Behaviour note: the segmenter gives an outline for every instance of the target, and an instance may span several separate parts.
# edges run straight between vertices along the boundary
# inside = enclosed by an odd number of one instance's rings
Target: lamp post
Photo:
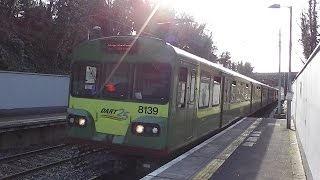
[[[277,107],[278,111],[277,111],[278,113],[278,117],[280,117],[281,111],[281,31],[279,28],[279,85],[278,100],[278,109]]]
[[[290,129],[291,125],[291,103],[292,99],[291,84],[291,66],[292,42],[292,6],[285,6],[289,8],[290,12],[290,26],[289,43],[289,68],[287,80],[287,98],[286,96],[287,102],[287,129]],[[274,4],[270,6],[268,7],[270,8],[281,8],[280,4]]]
[[[287,85],[288,83],[287,100],[287,128],[290,129],[291,125],[291,105],[292,97],[288,97],[291,95],[292,95],[292,89],[291,84],[292,86],[291,79],[291,63],[292,45],[292,6],[289,7],[290,11],[290,31],[289,48],[289,67],[288,78]]]

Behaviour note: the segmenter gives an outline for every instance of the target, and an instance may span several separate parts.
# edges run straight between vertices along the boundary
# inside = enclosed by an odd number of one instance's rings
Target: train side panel
[[[252,103],[252,112],[255,112],[261,108],[261,85],[255,84],[253,84],[252,93],[253,98]]]

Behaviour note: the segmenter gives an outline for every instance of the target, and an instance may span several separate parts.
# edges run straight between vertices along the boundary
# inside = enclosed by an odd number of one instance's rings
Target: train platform
[[[1,117],[0,120],[0,133],[5,132],[18,130],[25,129],[36,128],[50,126],[54,125],[65,124],[66,117],[66,113],[53,113],[51,114],[30,115],[18,116]]]
[[[233,125],[171,161],[142,178],[143,180],[147,180],[151,179],[156,180],[160,179],[165,180],[195,179],[200,180],[206,179],[217,180],[230,180],[234,179],[249,180],[264,179],[299,180],[306,179],[305,173],[303,167],[294,127],[290,130],[286,128],[286,119],[262,118],[254,118],[248,117],[242,119]]]

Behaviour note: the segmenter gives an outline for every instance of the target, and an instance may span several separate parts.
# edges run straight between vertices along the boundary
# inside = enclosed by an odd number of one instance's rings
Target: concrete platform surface
[[[143,180],[151,179],[156,180],[161,179],[165,180],[174,179],[199,179],[224,180],[241,179],[245,180],[266,179],[270,180],[275,179],[285,180],[290,179],[294,180],[299,179],[299,180],[306,179],[296,138],[295,131],[286,129],[286,119],[260,118],[244,118],[224,131],[214,136],[187,152],[144,177]]]
[[[58,123],[65,123],[66,117],[66,113],[56,113],[52,114],[48,114],[34,115],[16,116],[4,117],[0,118],[0,132],[12,131],[18,129],[29,128],[43,126],[54,125]]]

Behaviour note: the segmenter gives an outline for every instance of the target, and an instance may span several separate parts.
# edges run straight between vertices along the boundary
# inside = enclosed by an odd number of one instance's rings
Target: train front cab
[[[142,155],[167,155],[168,151],[167,137],[169,116],[169,111],[171,96],[173,79],[174,67],[171,63],[174,56],[171,49],[168,50],[167,45],[161,41],[157,40],[147,40],[143,39],[139,40],[139,54],[132,53],[128,54],[118,68],[114,68],[123,54],[111,51],[103,51],[103,48],[97,48],[113,42],[113,38],[107,38],[90,41],[83,44],[76,49],[73,55],[71,91],[69,100],[68,119],[68,133],[69,137],[97,142],[100,142],[110,147],[129,154]],[[113,69],[116,69],[112,77],[107,82],[106,79]],[[95,49],[95,53],[90,52],[91,49]]]

